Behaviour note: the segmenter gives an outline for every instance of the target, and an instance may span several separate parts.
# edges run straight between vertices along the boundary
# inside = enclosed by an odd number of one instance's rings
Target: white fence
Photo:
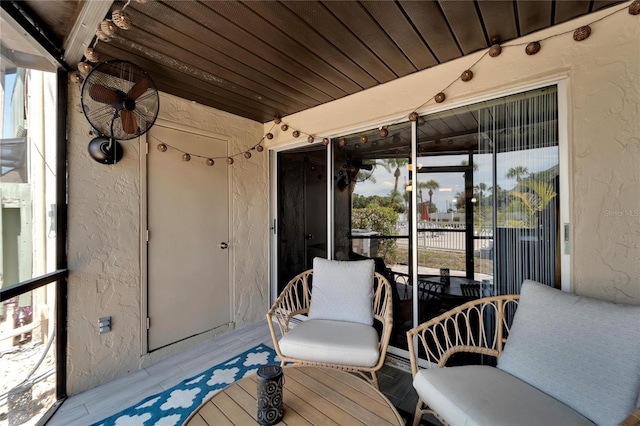
[[[426,249],[435,249],[462,252],[466,251],[465,223],[447,223],[431,221],[418,221],[418,247]],[[478,256],[482,257],[483,251],[490,251],[493,246],[493,236],[491,230],[474,231],[474,250]],[[396,226],[396,230],[399,235],[408,235],[408,224],[405,222],[399,222]],[[403,239],[399,239],[397,245],[407,245],[407,241]]]

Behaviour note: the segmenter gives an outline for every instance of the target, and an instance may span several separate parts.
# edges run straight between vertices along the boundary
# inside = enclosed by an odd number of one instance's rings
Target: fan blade
[[[149,86],[148,83],[148,79],[144,78],[138,82],[131,88],[127,94],[127,97],[131,99],[135,100],[145,93]]]
[[[120,111],[122,127],[125,132],[129,134],[134,134],[138,131],[138,127],[137,120],[133,111],[129,111],[124,109]]]
[[[119,105],[121,102],[120,96],[115,92],[113,90],[101,85],[96,84],[92,84],[89,88],[89,94],[91,98],[98,102],[107,104],[112,105]]]

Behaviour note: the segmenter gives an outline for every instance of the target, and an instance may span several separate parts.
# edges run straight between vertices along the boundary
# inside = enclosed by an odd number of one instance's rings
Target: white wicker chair
[[[417,337],[418,347],[424,351],[429,368],[438,367],[444,367],[451,356],[460,352],[483,354],[498,358],[502,351],[510,329],[509,319],[517,306],[520,295],[504,295],[473,300],[448,311],[408,331],[407,336],[413,378],[418,374],[418,353],[414,344],[414,338]],[[413,425],[418,426],[423,414],[432,414],[445,425],[447,424],[438,413],[427,406],[419,396],[415,413]],[[495,324],[494,330],[488,332],[484,327],[489,323]]]
[[[289,363],[310,365],[333,368],[349,372],[357,373],[377,388],[379,388],[376,372],[383,366],[390,338],[393,321],[391,285],[380,273],[374,273],[373,306],[374,326],[380,325],[377,329],[379,333],[379,353],[377,363],[368,367],[350,364],[328,363],[291,357],[282,353],[279,343],[279,338],[276,331],[275,324],[277,324],[281,336],[285,336],[292,328],[292,318],[299,315],[304,316],[308,314],[311,302],[311,280],[313,268],[299,274],[291,280],[283,290],[267,314],[268,323],[276,352],[280,358],[283,365]]]

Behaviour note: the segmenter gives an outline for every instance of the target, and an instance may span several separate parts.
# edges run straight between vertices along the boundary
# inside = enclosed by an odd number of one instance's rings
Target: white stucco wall
[[[73,395],[145,366],[174,352],[230,328],[225,327],[153,353],[143,354],[142,340],[146,331],[141,329],[142,297],[140,235],[139,227],[141,210],[140,149],[138,139],[124,142],[125,156],[117,165],[102,165],[92,160],[87,153],[87,145],[91,139],[90,126],[81,112],[78,86],[70,83],[68,128],[69,192],[68,249],[69,277],[68,320],[68,394]],[[232,167],[222,163],[214,167],[231,167],[230,216],[233,233],[230,280],[235,302],[231,328],[245,325],[263,318],[268,306],[268,191],[267,152],[259,153],[254,151],[251,159],[237,158]],[[229,140],[229,154],[241,152],[255,145],[262,137],[262,124],[161,93],[159,118],[181,125],[222,135]],[[113,332],[97,335],[98,317],[112,316]]]
[[[640,16],[631,16],[626,9],[629,3],[584,17],[506,44],[500,56],[493,58],[487,55],[472,67],[474,78],[469,82],[457,81],[445,90],[448,99],[442,104],[425,103],[480,59],[484,51],[414,74],[336,101],[283,118],[290,128],[304,132],[298,140],[292,139],[291,130],[283,132],[275,125],[269,147],[283,146],[305,140],[308,133],[318,137],[332,137],[362,129],[367,129],[398,121],[417,109],[421,114],[445,109],[489,95],[497,96],[503,92],[524,89],[529,85],[560,78],[566,79],[568,98],[568,164],[564,164],[569,174],[569,209],[571,256],[571,290],[580,294],[627,303],[640,304],[640,108]],[[586,40],[577,43],[572,36],[574,29],[592,22],[592,35]],[[542,48],[535,56],[525,55],[525,46],[507,46],[541,40]],[[619,8],[623,10],[599,22],[595,21]],[[273,123],[265,123],[265,132],[272,129]]]

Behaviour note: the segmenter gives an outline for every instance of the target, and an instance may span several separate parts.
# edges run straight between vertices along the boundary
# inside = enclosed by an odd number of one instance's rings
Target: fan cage
[[[119,140],[127,140],[136,138],[148,131],[156,121],[159,109],[159,98],[157,90],[153,81],[147,73],[139,67],[128,61],[115,60],[102,63],[95,67],[87,76],[83,83],[81,91],[81,103],[84,115],[95,130],[103,136]],[[147,86],[146,90],[135,99],[135,108],[129,113],[125,109],[123,103],[113,104],[97,101],[90,95],[92,86],[96,86],[108,89],[119,94],[124,101],[136,83],[145,81]],[[128,130],[123,127],[122,110],[125,110],[124,114],[131,114],[135,115],[135,131]]]

